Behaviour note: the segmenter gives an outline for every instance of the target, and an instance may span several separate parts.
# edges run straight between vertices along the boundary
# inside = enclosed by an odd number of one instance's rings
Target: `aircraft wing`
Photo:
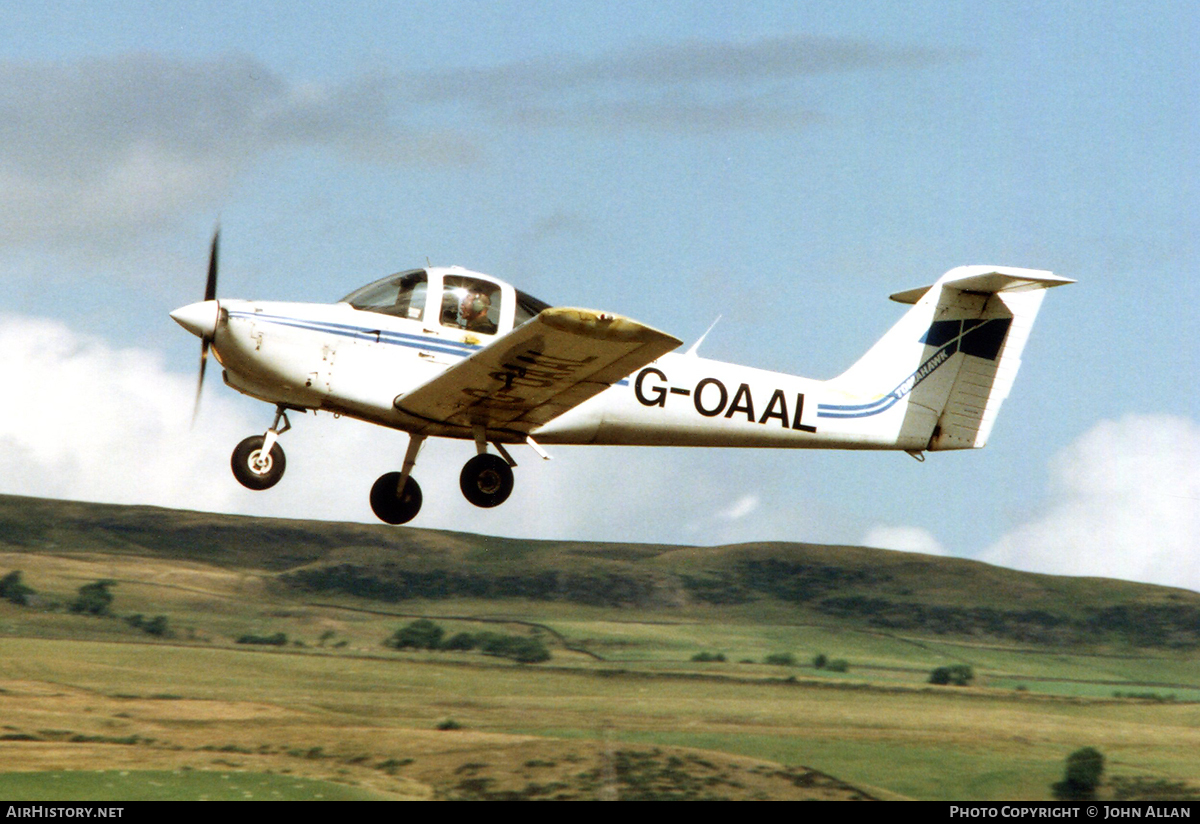
[[[468,427],[483,425],[489,430],[505,430],[526,433],[605,390],[639,368],[681,345],[681,340],[627,318],[582,308],[551,308],[422,385],[394,399],[396,410],[435,424]]]

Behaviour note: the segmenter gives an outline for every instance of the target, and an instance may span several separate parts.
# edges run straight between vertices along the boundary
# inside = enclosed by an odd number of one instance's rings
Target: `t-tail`
[[[952,269],[931,286],[891,295],[893,300],[914,306],[887,334],[845,373],[825,383],[817,414],[822,429],[881,448],[902,448],[913,452],[976,448],[985,446],[1002,403],[1012,387],[1032,325],[1048,288],[1074,282],[1042,270],[987,266],[965,266]]]

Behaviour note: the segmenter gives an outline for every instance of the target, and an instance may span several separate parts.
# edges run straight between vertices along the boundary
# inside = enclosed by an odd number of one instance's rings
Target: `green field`
[[[989,595],[997,615],[1025,616],[1030,598],[1072,634],[1101,614],[1114,630],[1089,644],[1021,641],[1008,636],[1031,625],[1024,617],[956,633],[830,616],[819,602],[792,594],[763,595],[735,549],[687,550],[697,568],[671,548],[493,545],[485,539],[417,531],[412,546],[376,548],[406,531],[337,525],[318,526],[71,504],[53,520],[54,502],[42,502],[25,521],[9,498],[0,503],[0,576],[15,569],[37,596],[23,605],[0,599],[0,796],[24,800],[459,798],[785,798],[1046,799],[1070,751],[1092,745],[1106,756],[1107,774],[1200,786],[1200,648],[1186,640],[1195,593],[1111,582],[1050,579],[982,567],[980,575],[1006,580],[1013,601]],[[901,571],[915,562],[897,554],[827,547],[820,556],[818,597],[934,601]],[[551,653],[550,661],[530,666],[476,651],[396,651],[383,642],[419,615],[431,618],[451,634],[505,634],[539,639]],[[545,574],[577,574],[574,559],[604,557],[600,590],[628,601],[616,607],[564,597],[498,597],[468,558],[483,554],[500,587],[531,586],[496,556]],[[312,591],[287,580],[297,569],[351,569],[355,576],[411,576],[424,588],[465,570],[454,585],[487,590],[492,596],[363,598],[338,590]],[[682,597],[679,581],[700,570],[754,596],[729,605]],[[1153,643],[1136,644],[1111,617],[1135,609],[1168,609],[1171,620]],[[108,615],[75,614],[69,608],[80,586],[112,580]],[[968,616],[966,592],[948,597],[954,578],[971,591],[970,568],[958,563],[931,576],[940,598]],[[952,663],[972,666],[976,680],[968,687],[932,687],[929,671]],[[133,616],[163,616],[169,632],[151,636]],[[283,646],[236,643],[247,635],[287,637]],[[871,585],[858,563],[895,570]],[[842,673],[812,666],[817,654],[846,663]],[[762,548],[746,550],[756,563],[774,563]],[[767,656],[787,653],[794,665],[769,665]],[[725,661],[692,661],[696,653],[723,654]],[[785,548],[778,555],[796,568],[798,551]],[[925,576],[938,559],[917,559]],[[1069,593],[1069,602],[1057,607],[1053,592]]]

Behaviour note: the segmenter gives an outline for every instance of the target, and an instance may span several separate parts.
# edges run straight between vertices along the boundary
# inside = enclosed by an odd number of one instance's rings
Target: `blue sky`
[[[957,264],[991,263],[1049,269],[1080,282],[1049,294],[988,449],[915,462],[902,454],[560,448],[549,465],[520,454],[514,499],[490,513],[469,507],[455,487],[466,444],[428,446],[417,469],[427,502],[416,524],[507,535],[710,544],[764,539],[859,543],[950,554],[1058,573],[1128,577],[1200,588],[1200,430],[1197,426],[1198,61],[1200,17],[1193,4],[1009,3],[38,3],[6,4],[0,59],[0,274],[7,285],[0,336],[7,344],[13,398],[0,415],[0,491],[261,514],[371,521],[365,497],[373,477],[399,465],[405,436],[323,416],[303,416],[285,438],[290,475],[267,494],[241,491],[227,469],[235,442],[268,426],[272,412],[210,379],[200,423],[188,428],[198,346],[165,313],[202,295],[207,239],[218,219],[223,227],[221,296],[328,302],[381,275],[430,261],[492,272],[549,301],[624,313],[692,342],[721,314],[704,355],[824,379],[843,371],[901,315],[887,294],[928,283]]]

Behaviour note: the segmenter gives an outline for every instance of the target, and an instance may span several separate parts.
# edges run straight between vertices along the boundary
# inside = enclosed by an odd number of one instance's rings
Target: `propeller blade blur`
[[[210,256],[205,292],[204,300],[213,300],[216,295],[218,260],[219,238],[220,231],[219,227],[214,233],[211,245]]]
[[[197,418],[200,406],[202,389],[205,377],[207,358],[209,346],[209,339],[205,337],[202,341],[199,375],[193,411],[192,423],[193,427]]]

